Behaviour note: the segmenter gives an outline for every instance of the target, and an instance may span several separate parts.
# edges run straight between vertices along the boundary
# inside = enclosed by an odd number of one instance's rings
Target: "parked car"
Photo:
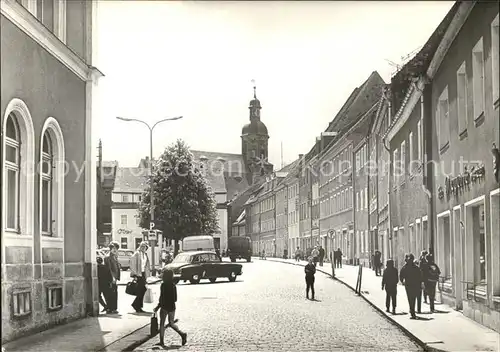
[[[197,284],[203,279],[207,279],[213,283],[220,277],[228,278],[230,282],[236,281],[237,276],[242,275],[242,265],[226,262],[222,262],[215,252],[209,251],[197,251],[195,252],[184,252],[177,255],[171,263],[165,266],[166,269],[171,269],[174,273],[174,278],[175,282],[184,281],[184,282],[189,281],[193,284]]]
[[[238,259],[246,259],[249,263],[251,260],[252,253],[252,249],[251,238],[244,236],[234,236],[228,238],[228,255],[230,258],[231,262],[235,262],[237,258]]]
[[[130,266],[130,259],[134,252],[133,250],[123,249],[119,249],[117,255],[119,264],[122,270],[128,270]],[[107,249],[101,249],[101,253],[102,251],[106,256],[109,252],[109,249],[105,248]]]

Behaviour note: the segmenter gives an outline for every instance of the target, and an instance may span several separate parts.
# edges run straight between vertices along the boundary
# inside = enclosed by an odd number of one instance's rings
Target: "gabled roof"
[[[405,99],[411,87],[411,79],[424,73],[427,69],[446,31],[462,2],[461,1],[457,1],[450,10],[424,45],[421,50],[394,75],[391,80],[392,100],[392,109],[394,114],[404,105]]]
[[[330,124],[326,132],[338,132],[338,135],[332,139],[325,149],[328,149],[336,143],[353,126],[358,122],[358,120],[378,102],[382,93],[382,88],[386,85],[384,81],[377,71],[373,71],[363,84],[358,88],[356,88],[347,100],[343,107],[339,111]],[[315,145],[312,148],[306,156],[306,161],[310,160],[317,154]]]
[[[125,192],[142,193],[146,189],[147,185],[147,178],[149,174],[149,170],[144,168],[132,167],[118,167],[116,172],[116,176],[115,181],[113,192]]]
[[[245,165],[242,156],[238,154],[223,153],[206,151],[192,150],[191,151],[194,160],[198,165],[203,162],[205,170],[205,175],[213,191],[217,193],[227,193],[227,199],[229,200],[233,199],[236,195],[248,188]]]

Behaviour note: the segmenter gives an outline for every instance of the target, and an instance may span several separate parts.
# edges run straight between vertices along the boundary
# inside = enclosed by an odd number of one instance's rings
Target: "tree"
[[[150,215],[150,185],[152,181],[154,186],[155,220],[156,228],[162,230],[165,238],[173,239],[175,243],[174,254],[178,253],[178,241],[188,236],[197,235],[211,235],[219,229],[215,196],[206,179],[193,160],[193,156],[185,142],[179,139],[165,150],[153,167],[153,174],[148,181],[148,186],[143,195],[139,208],[141,227],[149,229]]]

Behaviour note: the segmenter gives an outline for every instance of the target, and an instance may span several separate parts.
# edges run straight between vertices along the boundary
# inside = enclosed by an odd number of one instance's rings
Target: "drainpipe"
[[[431,96],[432,92],[432,87],[429,83],[425,85],[421,101],[421,108],[423,112],[422,117],[422,127],[425,132],[421,134],[424,136],[431,136],[430,138],[426,138],[424,142],[425,148],[423,168],[423,180],[422,187],[428,198],[427,210],[428,222],[428,230],[430,235],[429,240],[429,245],[433,252],[435,251],[434,242],[434,236],[436,232],[435,228],[434,207],[432,193],[434,178],[433,180],[434,170],[434,165],[431,161],[433,160],[432,155],[432,125],[426,123],[425,116],[432,116]],[[426,121],[431,121],[429,117]],[[435,258],[436,258],[435,253],[433,253]]]

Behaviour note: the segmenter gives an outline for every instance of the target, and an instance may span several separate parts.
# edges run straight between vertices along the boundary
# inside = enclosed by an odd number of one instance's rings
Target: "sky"
[[[103,160],[117,160],[121,166],[137,166],[141,158],[149,154],[149,131],[142,123],[117,121],[116,116],[141,119],[151,124],[166,117],[184,116],[181,120],[160,123],[153,131],[153,156],[158,157],[167,146],[179,138],[185,140],[192,149],[241,154],[241,129],[249,120],[248,102],[254,97],[251,79],[255,80],[257,95],[262,104],[261,118],[269,130],[269,159],[277,169],[309,151],[318,135],[325,129],[354,89],[363,83],[373,71],[378,71],[387,84],[399,65],[408,60],[424,44],[452,6],[454,2],[377,2],[324,1],[320,2],[254,2],[108,1],[99,1],[97,31],[98,45],[96,65],[106,76],[99,81],[95,136],[103,141]]]

